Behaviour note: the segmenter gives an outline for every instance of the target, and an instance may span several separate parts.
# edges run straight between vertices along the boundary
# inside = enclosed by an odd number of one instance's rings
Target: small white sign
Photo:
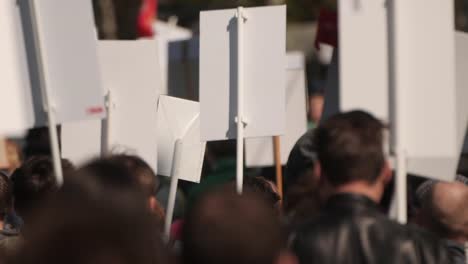
[[[287,54],[288,62],[286,69],[287,80],[286,87],[286,133],[280,137],[281,159],[282,165],[286,164],[290,152],[296,142],[307,130],[306,82],[305,71],[305,58],[303,54],[299,52],[293,52]],[[274,166],[273,142],[272,137],[266,137],[264,138],[258,138],[246,139],[246,167],[255,167]]]
[[[286,50],[285,46],[286,28],[286,6],[272,6],[256,8],[245,8],[244,12],[247,18],[244,27],[244,65],[237,65],[237,26],[236,9],[200,12],[200,92],[201,114],[201,134],[202,140],[223,140],[236,138],[237,134],[235,119],[237,115],[237,71],[240,67],[244,73],[244,107],[243,111],[247,124],[245,128],[245,137],[259,137],[283,134],[285,129],[285,75],[284,66],[286,62]]]
[[[159,80],[156,45],[153,41],[99,41],[99,53],[102,76],[105,88],[110,94],[109,131],[110,153],[116,153],[123,152],[140,156],[156,171],[157,165],[157,104]],[[62,133],[63,157],[72,159],[79,157],[81,162],[84,157],[92,157],[100,155],[101,137],[101,127],[99,122],[88,122],[87,124],[75,125],[63,124]],[[87,144],[86,148],[81,144]],[[78,151],[86,151],[81,153]]]
[[[200,141],[200,108],[199,103],[167,96],[160,96],[158,107],[158,174],[172,177],[172,168],[174,161],[174,152],[177,141],[180,141],[179,148],[179,161],[174,171],[178,179],[199,183],[200,179],[206,144]]]
[[[95,29],[91,1],[63,0],[59,1],[51,0],[17,1],[7,0],[0,3],[0,31],[4,37],[0,43],[0,65],[4,72],[0,81],[0,96],[4,102],[0,106],[0,133],[8,133],[46,124],[42,99],[44,95],[40,86],[39,76],[43,76],[45,85],[51,100],[57,123],[87,119],[101,119],[105,114],[103,95],[98,64]],[[38,33],[35,39],[33,32]],[[31,10],[35,11],[32,17]],[[34,3],[34,8],[29,4]]]

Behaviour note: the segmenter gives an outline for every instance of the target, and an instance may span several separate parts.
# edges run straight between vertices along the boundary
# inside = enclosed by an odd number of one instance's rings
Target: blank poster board
[[[352,109],[359,108],[365,110],[370,111],[379,118],[388,122],[388,51],[387,46],[388,40],[386,0],[361,0],[357,1],[339,0],[339,46],[340,50],[339,55],[339,74],[341,89],[340,95],[342,99],[340,103],[342,109]]]
[[[156,46],[154,41],[99,41],[99,54],[103,83],[105,87],[111,94],[110,120],[109,124],[110,128],[109,139],[111,152],[135,154],[143,158],[153,169],[157,169],[157,105],[159,77]],[[95,142],[101,142],[100,123],[89,123],[81,126],[77,124],[73,126],[63,125],[62,134],[63,156],[67,158],[82,157],[92,157],[100,154],[100,145]],[[86,153],[76,153],[80,150],[86,151]],[[88,147],[77,146],[85,143]]]
[[[158,107],[158,174],[166,176],[175,176],[179,179],[198,183],[200,180],[205,150],[206,142],[200,142],[200,118],[199,120],[200,108],[199,103],[168,96],[160,96]],[[172,175],[172,168],[174,160],[174,152],[177,140],[181,141],[179,152],[179,162],[175,172],[176,175]]]
[[[237,134],[235,119],[237,115],[237,71],[240,67],[244,73],[244,116],[248,123],[245,127],[245,137],[258,137],[284,134],[285,124],[285,74],[284,67],[286,60],[285,46],[286,28],[286,6],[271,6],[270,7],[248,8],[243,9],[248,19],[244,25],[244,65],[237,65],[237,26],[236,9],[232,9],[201,12],[200,17],[200,91],[201,113],[201,134],[202,140],[223,140],[236,138]]]
[[[415,0],[417,1],[398,1],[395,20],[396,40],[394,54],[396,61],[396,83],[402,92],[399,96],[397,105],[402,113],[400,122],[403,128],[402,142],[408,156],[408,171],[414,174],[442,180],[450,180],[454,178],[458,161],[459,147],[457,136],[456,96],[455,81],[455,42],[453,27],[453,2],[440,0],[434,1]],[[389,53],[386,46],[388,27],[385,17],[383,1],[360,1],[358,6],[346,1],[340,1],[340,27],[340,50],[340,108],[344,111],[358,108],[368,110],[385,121],[389,121],[389,110],[385,103],[389,101],[391,92],[388,88],[389,78],[384,73],[388,71],[388,60],[385,56]],[[367,59],[353,59],[360,62],[358,67],[352,64],[350,59],[357,54],[363,54],[368,49],[373,55],[366,54]],[[353,27],[353,20],[363,28],[363,33]],[[428,58],[437,63],[428,63]],[[366,69],[366,74],[362,74],[362,68]]]
[[[286,79],[287,77],[286,88],[286,131],[284,135],[280,137],[281,157],[281,164],[286,164],[291,150],[296,142],[307,130],[306,88],[305,65],[305,58],[303,54],[299,52],[287,53]],[[267,137],[263,138],[258,138],[246,139],[246,167],[255,167],[274,166],[274,161],[273,142],[272,137]]]
[[[31,7],[28,1],[18,1],[6,0],[0,2],[0,30],[4,37],[0,43],[0,64],[5,76],[0,79],[1,90],[0,95],[4,102],[0,107],[1,119],[0,132],[7,133],[46,124],[42,103],[42,94],[39,79],[39,72],[43,72],[45,87],[48,91],[54,108],[57,123],[77,120],[102,118],[105,114],[103,102],[103,92],[100,80],[96,45],[97,41],[92,10],[91,1],[60,0],[34,0],[35,6],[35,20],[30,14]],[[38,33],[37,42],[35,42],[33,31]],[[40,54],[35,52],[39,46]]]
[[[457,107],[457,137],[459,146],[463,146],[462,149],[462,153],[468,154],[468,105],[466,102],[468,95],[468,33],[460,32],[455,33],[456,49],[456,67]]]

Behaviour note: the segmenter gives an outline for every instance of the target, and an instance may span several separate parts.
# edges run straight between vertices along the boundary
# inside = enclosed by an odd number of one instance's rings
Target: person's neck
[[[338,187],[334,187],[333,194],[337,194],[348,193],[357,194],[365,196],[377,203],[379,203],[383,195],[383,189],[378,183],[372,184],[370,184],[366,182],[361,181],[359,182],[355,182],[349,183]]]

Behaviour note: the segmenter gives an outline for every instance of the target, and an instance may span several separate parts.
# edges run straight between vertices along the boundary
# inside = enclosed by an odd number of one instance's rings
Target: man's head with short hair
[[[158,178],[152,169],[144,160],[137,156],[124,154],[115,155],[110,158],[111,160],[123,165],[136,180],[144,194],[148,197],[148,205],[151,211],[153,211],[161,222],[164,221],[164,211],[162,207],[156,199],[156,195],[159,184]]]
[[[269,204],[257,194],[246,190],[242,195],[238,195],[232,186],[228,185],[205,194],[197,200],[188,213],[183,232],[183,264],[235,264],[244,263],[267,264],[278,263],[284,246],[282,233],[278,216]]]
[[[319,163],[319,171],[322,188],[327,190],[321,199],[324,200],[331,195],[335,193],[353,193],[363,195],[378,203],[382,198],[385,187],[391,180],[391,171],[386,160],[384,150],[384,125],[377,119],[369,113],[361,111],[352,111],[334,115],[324,122],[316,129],[315,138]]]
[[[11,209],[12,208],[13,196],[12,184],[9,178],[5,174],[1,173],[0,174],[0,221],[4,221],[6,215]]]
[[[443,238],[456,240],[463,243],[468,241],[468,187],[462,183],[456,182],[451,183],[445,182],[437,182],[432,187],[428,194],[422,202],[423,212],[428,221],[428,228]]]
[[[370,114],[362,111],[352,111],[335,115],[321,124],[317,129],[315,136],[315,141],[322,172],[326,175],[328,182],[334,186],[340,186],[355,181],[361,181],[373,184],[379,177],[386,162],[384,153],[383,144],[384,137],[383,132],[384,127],[382,123]]]
[[[148,196],[155,196],[156,194],[159,183],[156,175],[152,169],[144,160],[139,157],[133,155],[119,154],[120,155],[115,155],[110,158],[126,167],[137,180],[141,187],[143,192]]]
[[[26,217],[41,203],[50,195],[56,192],[59,187],[56,180],[53,168],[53,162],[51,158],[47,156],[36,156],[29,159],[19,168],[12,174],[11,179],[13,183],[14,203],[15,209],[22,218]],[[62,160],[62,168],[65,176],[74,170],[73,165],[68,160]]]

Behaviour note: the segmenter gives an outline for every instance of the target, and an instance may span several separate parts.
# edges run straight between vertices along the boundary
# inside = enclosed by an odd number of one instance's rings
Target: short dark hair
[[[315,136],[315,142],[321,167],[327,180],[334,186],[343,185],[355,181],[365,181],[369,183],[374,183],[380,174],[385,162],[385,158],[383,146],[383,133],[384,125],[377,119],[369,113],[362,111],[350,111],[352,112],[341,113],[333,116],[324,122],[317,128]]]
[[[258,194],[263,198],[270,204],[275,207],[279,201],[280,202],[281,198],[277,192],[275,191],[271,185],[272,183],[264,178],[260,176],[256,176],[258,177],[245,177],[244,182],[244,186],[250,191],[254,192]]]
[[[183,250],[182,254],[183,264],[233,264],[244,263],[267,264],[274,263],[284,246],[282,234],[278,217],[271,205],[255,193],[245,190],[243,195],[238,195],[232,185],[228,185],[213,190],[202,195],[189,210],[183,229]]]
[[[34,156],[29,159],[19,168],[15,170],[11,177],[13,183],[14,205],[15,208],[22,217],[28,214],[47,198],[50,194],[54,193],[58,190],[59,186],[56,180],[53,168],[53,160],[48,156]],[[73,165],[68,160],[62,159],[62,168],[65,176],[74,170]]]
[[[13,196],[12,184],[9,178],[5,174],[1,173],[0,174],[0,220],[3,220],[5,216],[10,210],[12,206]]]
[[[133,155],[119,154],[120,155],[115,155],[111,157],[111,159],[125,166],[129,171],[133,177],[135,177],[145,195],[150,196],[155,196],[156,194],[159,183],[156,175],[152,169],[144,160],[139,157]]]
[[[23,232],[24,241],[19,246],[8,263],[22,264],[45,263],[53,264],[57,263],[83,264],[116,263],[128,264],[133,263],[145,264],[160,263],[169,263],[168,255],[159,235],[156,224],[144,205],[135,189],[121,190],[98,177],[85,175],[80,170],[77,174],[65,181],[63,187],[56,193],[51,201],[38,212],[37,220],[32,223],[32,227]]]

